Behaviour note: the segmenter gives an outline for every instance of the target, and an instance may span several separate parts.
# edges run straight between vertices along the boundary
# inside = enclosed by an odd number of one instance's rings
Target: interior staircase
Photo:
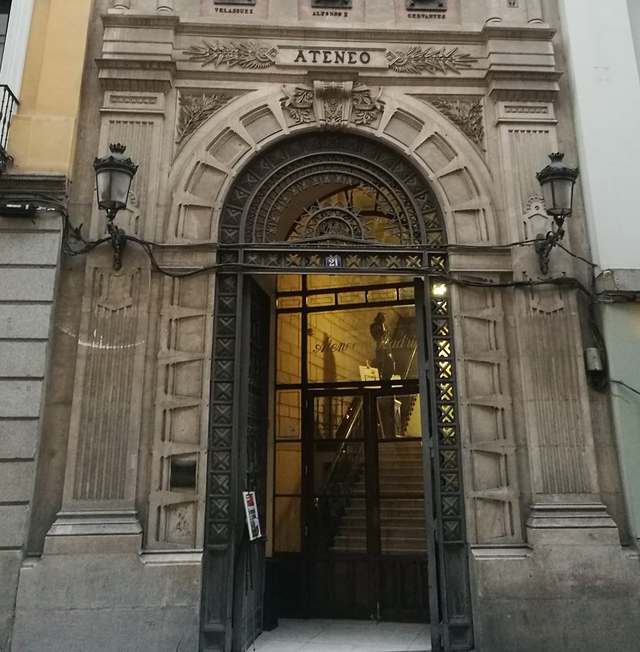
[[[379,443],[380,528],[381,540],[381,553],[386,554],[426,554],[426,538],[425,531],[421,440],[398,439]],[[362,473],[352,486],[351,498],[346,506],[335,536],[332,549],[335,552],[366,552],[366,530],[365,479]]]

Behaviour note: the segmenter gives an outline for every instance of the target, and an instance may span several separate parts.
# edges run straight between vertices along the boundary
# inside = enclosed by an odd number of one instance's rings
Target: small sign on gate
[[[261,538],[262,536],[256,499],[255,492],[245,492],[243,494],[243,499],[250,541],[253,541]]]

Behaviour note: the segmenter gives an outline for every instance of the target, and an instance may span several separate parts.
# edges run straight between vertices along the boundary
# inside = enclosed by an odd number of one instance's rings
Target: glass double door
[[[364,382],[361,387],[345,389],[309,389],[305,404],[303,448],[303,509],[306,515],[303,551],[306,563],[309,615],[317,617],[365,618],[424,622],[428,616],[427,544],[425,522],[420,401],[417,382],[403,381],[374,386]]]

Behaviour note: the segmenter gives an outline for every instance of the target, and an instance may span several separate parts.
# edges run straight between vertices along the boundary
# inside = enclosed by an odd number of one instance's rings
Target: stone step
[[[381,530],[381,540],[388,542],[392,541],[425,540],[425,532],[424,528],[416,527],[392,528],[390,529],[382,527]],[[350,539],[365,537],[366,533],[364,528],[347,528],[341,529],[340,534],[336,535],[336,540],[343,537]]]
[[[426,541],[424,537],[409,537],[401,539],[394,539],[387,537],[381,537],[381,547],[384,552],[426,551]],[[351,537],[345,536],[336,536],[334,540],[334,544],[332,548],[335,551],[348,551],[357,552],[366,550],[366,536],[355,536]]]
[[[382,526],[388,528],[399,527],[419,527],[424,525],[424,512],[409,516],[381,516]],[[345,515],[342,522],[341,527],[365,527],[366,523],[366,518],[363,513],[362,515]]]
[[[391,511],[394,513],[402,512],[406,510],[418,510],[424,514],[424,501],[420,498],[404,499],[390,498],[384,500],[384,501],[380,508],[381,513],[385,514]],[[364,499],[353,499],[350,504],[346,507],[345,512],[349,513],[354,510],[360,510],[364,512],[366,505]]]

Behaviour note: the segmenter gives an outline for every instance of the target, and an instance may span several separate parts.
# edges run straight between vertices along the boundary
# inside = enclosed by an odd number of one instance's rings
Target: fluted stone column
[[[139,549],[142,531],[135,509],[138,456],[143,385],[138,381],[143,378],[147,325],[147,308],[150,280],[146,262],[141,252],[127,251],[124,268],[116,273],[112,268],[110,250],[98,251],[89,261],[86,273],[68,448],[62,508],[47,535],[45,552],[64,552],[84,549],[90,536],[92,550],[104,546],[107,550]]]

